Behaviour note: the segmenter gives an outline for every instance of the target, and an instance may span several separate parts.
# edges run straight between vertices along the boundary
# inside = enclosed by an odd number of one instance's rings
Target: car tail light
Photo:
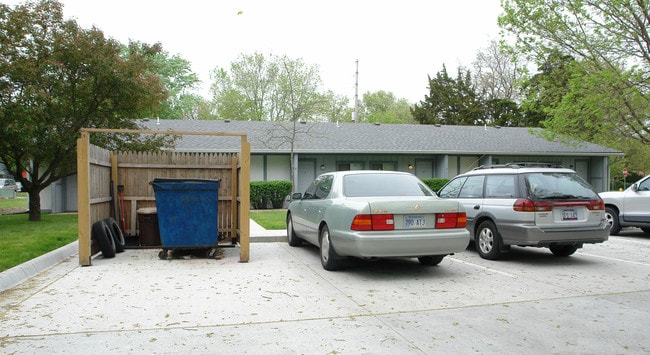
[[[456,213],[440,213],[436,215],[436,226],[435,224],[436,229],[455,228],[465,228],[467,220],[465,212],[460,212]]]
[[[590,210],[604,210],[605,208],[604,201],[600,200],[578,201],[533,201],[529,199],[520,198],[516,200],[513,206],[513,210],[520,212],[546,212],[551,211],[553,207],[572,207],[583,206]]]
[[[603,200],[591,200],[593,201],[589,201],[589,203],[586,207],[590,210],[605,210],[605,204]]]
[[[513,206],[513,211],[524,212],[543,212],[552,210],[552,204],[547,201],[533,201],[529,199],[520,198],[516,200]]]
[[[394,216],[391,214],[359,214],[361,215],[356,215],[352,222],[351,226],[351,230],[363,231],[380,230],[394,230]]]

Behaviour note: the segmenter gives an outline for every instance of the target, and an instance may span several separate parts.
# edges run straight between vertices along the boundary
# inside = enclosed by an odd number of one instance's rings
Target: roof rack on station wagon
[[[490,169],[501,168],[511,168],[515,169],[532,167],[543,168],[565,168],[560,164],[549,163],[539,162],[512,162],[504,164],[482,165],[472,170]]]

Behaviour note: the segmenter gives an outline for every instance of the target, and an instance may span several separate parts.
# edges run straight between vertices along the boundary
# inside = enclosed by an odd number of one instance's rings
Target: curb
[[[54,266],[63,260],[77,253],[79,249],[78,244],[78,239],[76,241],[26,262],[4,271],[0,273],[0,292],[7,290],[44,271]]]

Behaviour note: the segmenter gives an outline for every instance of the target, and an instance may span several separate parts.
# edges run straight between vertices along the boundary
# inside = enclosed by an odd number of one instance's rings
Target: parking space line
[[[645,266],[650,266],[650,264],[648,263],[633,261],[616,258],[609,257],[592,254],[581,252],[578,254],[582,255],[587,256],[604,259],[613,261],[626,263]]]
[[[484,270],[495,273],[505,276],[513,278],[514,278],[518,277],[516,275],[505,272],[490,268],[480,265],[455,258],[450,258],[452,259],[456,262],[457,262],[470,266]]]

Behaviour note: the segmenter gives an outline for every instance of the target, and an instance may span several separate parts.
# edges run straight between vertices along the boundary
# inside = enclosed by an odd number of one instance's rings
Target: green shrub
[[[250,192],[251,208],[255,209],[282,208],[286,197],[291,193],[292,185],[290,181],[255,181],[250,183]]]
[[[436,192],[442,188],[450,179],[444,178],[423,178],[425,179],[421,179],[425,184],[435,192]]]

